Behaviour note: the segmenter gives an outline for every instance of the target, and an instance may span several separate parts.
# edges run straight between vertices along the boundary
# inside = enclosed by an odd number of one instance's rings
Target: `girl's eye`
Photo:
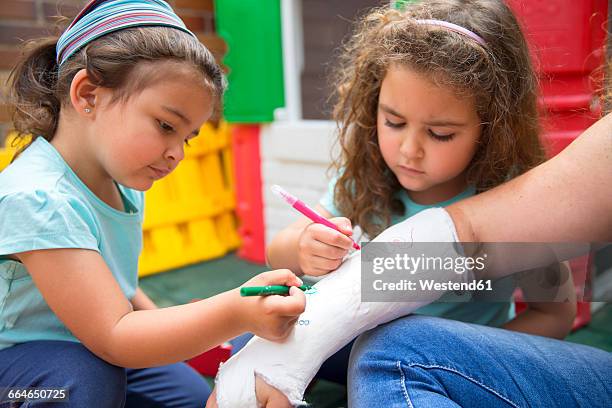
[[[430,136],[439,141],[446,142],[450,141],[453,139],[454,135],[454,133],[446,134],[438,134],[429,129],[428,131],[430,135]]]
[[[387,119],[385,119],[385,126],[396,129],[400,128],[404,126],[404,123],[396,123],[392,122]]]
[[[158,121],[159,127],[166,133],[171,133],[175,130],[174,129],[171,125],[166,122],[162,121]]]

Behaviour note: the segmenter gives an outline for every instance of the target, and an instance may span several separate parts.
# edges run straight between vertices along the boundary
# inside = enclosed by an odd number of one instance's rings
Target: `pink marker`
[[[271,190],[294,208],[311,220],[316,223],[322,224],[337,231],[342,233],[337,226],[311,208],[303,202],[294,196],[287,192],[278,185],[272,185]],[[354,249],[360,250],[360,246],[356,243],[349,237],[351,239]]]

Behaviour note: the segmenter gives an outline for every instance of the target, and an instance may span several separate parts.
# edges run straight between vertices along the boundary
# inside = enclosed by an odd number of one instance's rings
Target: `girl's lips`
[[[156,179],[160,179],[164,177],[170,173],[172,171],[168,169],[162,169],[152,166],[148,166],[154,173]]]
[[[415,169],[410,167],[399,165],[398,167],[404,172],[408,174],[417,175],[421,175],[425,174],[425,172],[420,170]]]

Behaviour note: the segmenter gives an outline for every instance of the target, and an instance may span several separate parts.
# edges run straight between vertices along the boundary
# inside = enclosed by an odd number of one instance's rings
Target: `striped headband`
[[[426,25],[430,25],[442,27],[454,32],[467,36],[474,40],[484,47],[486,46],[486,42],[483,38],[471,31],[461,26],[448,22],[440,20],[428,19],[423,20],[416,20],[417,24]]]
[[[56,47],[56,57],[59,67],[74,53],[92,41],[107,34],[130,27],[153,26],[164,26],[176,28],[190,34],[195,37],[193,33],[187,29],[183,21],[177,16],[169,5],[164,0],[91,0],[83,9],[59,38]]]

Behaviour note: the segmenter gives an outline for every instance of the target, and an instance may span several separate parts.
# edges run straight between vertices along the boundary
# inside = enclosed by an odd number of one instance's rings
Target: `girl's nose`
[[[184,144],[181,140],[181,143],[176,143],[174,144],[166,150],[165,154],[165,158],[170,161],[173,162],[177,163],[184,159]]]
[[[416,158],[418,159],[424,157],[424,152],[422,142],[420,136],[414,132],[408,132],[403,138],[400,147],[400,152],[405,158],[410,159]]]

